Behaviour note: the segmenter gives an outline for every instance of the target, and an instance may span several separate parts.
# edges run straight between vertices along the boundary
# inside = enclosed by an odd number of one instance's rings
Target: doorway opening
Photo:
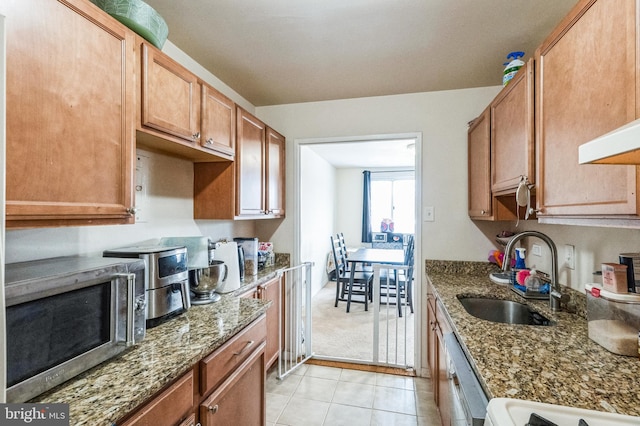
[[[415,261],[420,265],[421,229],[421,157],[422,137],[420,133],[334,138],[304,139],[295,141],[294,181],[296,198],[294,208],[294,248],[293,259],[296,263],[312,261],[315,265],[312,278],[313,344],[314,358],[374,365],[373,353],[376,349],[384,353],[390,348],[374,347],[375,341],[379,345],[392,345],[394,349],[407,354],[401,363],[419,370],[421,341],[418,325],[420,316],[422,268],[416,268],[413,290],[413,314],[407,309],[403,318],[397,318],[397,309],[386,310],[379,305],[380,321],[388,321],[375,333],[372,305],[367,312],[362,304],[352,305],[350,312],[346,313],[346,303],[340,302],[334,307],[336,290],[328,266],[331,250],[330,236],[343,232],[348,248],[354,250],[361,247],[371,247],[371,243],[362,243],[362,171],[369,170],[379,178],[387,176],[413,175],[414,192],[412,202],[403,204],[412,206],[410,230],[404,229],[402,234],[415,236]],[[380,231],[381,222],[373,223],[372,232]],[[407,341],[396,338],[406,332],[409,336]],[[399,184],[395,196],[402,193],[403,185]],[[389,212],[390,220],[394,221],[394,212]],[[395,321],[389,329],[388,319]],[[403,213],[399,211],[395,216],[400,219]],[[379,364],[389,365],[388,359]],[[394,335],[388,339],[390,329]]]

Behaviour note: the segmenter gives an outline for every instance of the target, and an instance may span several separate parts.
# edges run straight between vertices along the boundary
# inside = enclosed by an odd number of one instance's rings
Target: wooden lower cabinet
[[[427,344],[429,367],[430,374],[434,399],[439,411],[442,426],[450,426],[452,421],[451,414],[451,407],[452,405],[449,380],[449,370],[446,353],[443,341],[443,335],[451,331],[451,328],[443,314],[443,309],[435,297],[433,291],[433,287],[428,283],[428,291],[427,318],[428,323],[427,334]]]
[[[438,363],[439,351],[437,350],[438,346],[438,339],[436,335],[436,331],[435,300],[431,304],[432,300],[428,300],[427,311],[427,320],[428,324],[427,335],[428,360],[430,377],[432,381],[433,393],[436,405],[438,405],[437,381],[438,373]]]
[[[262,343],[240,367],[207,398],[200,405],[200,422],[202,426],[251,425],[264,425],[266,420],[266,408],[264,395],[265,381],[265,343]]]
[[[443,338],[444,334],[451,332],[451,328],[443,314],[443,309],[440,304],[436,300],[436,337],[438,356],[437,379],[438,407],[440,414],[442,424],[447,426],[452,424],[451,412],[452,410],[452,403],[449,376],[449,367]]]
[[[282,285],[281,284],[282,277],[278,277],[259,285],[255,288],[244,293],[239,297],[248,298],[253,298],[272,302],[271,306],[267,309],[266,316],[266,329],[265,366],[267,370],[273,365],[278,358],[280,353],[279,348],[279,342],[280,328],[279,317],[283,303]]]
[[[185,420],[178,425],[179,426],[196,426],[196,415],[195,413],[191,413]]]
[[[268,300],[272,302],[271,306],[267,309],[266,317],[267,337],[266,344],[265,353],[266,369],[270,368],[278,358],[280,353],[279,348],[280,323],[279,320],[280,309],[282,305],[281,278],[276,278],[259,286],[257,292],[257,298],[263,300]]]
[[[141,408],[137,410],[135,414],[123,423],[117,423],[121,426],[144,426],[171,425],[182,425],[184,420],[190,417],[188,413],[192,410],[194,403],[194,371],[190,370],[174,383],[169,386],[160,394],[147,403]]]
[[[162,426],[228,425],[261,426],[266,422],[265,384],[266,379],[265,358],[266,336],[266,316],[262,315],[202,360],[177,380],[116,424],[120,426]]]

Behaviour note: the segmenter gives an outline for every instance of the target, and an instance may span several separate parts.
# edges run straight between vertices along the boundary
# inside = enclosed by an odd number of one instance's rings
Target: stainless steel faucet
[[[561,311],[561,289],[557,279],[558,273],[558,264],[557,249],[555,244],[549,236],[537,231],[523,231],[510,239],[506,246],[505,251],[502,268],[503,272],[506,272],[510,265],[511,261],[511,253],[514,245],[523,238],[530,237],[536,237],[545,242],[551,251],[552,261],[551,281],[550,302],[550,309],[553,311]]]

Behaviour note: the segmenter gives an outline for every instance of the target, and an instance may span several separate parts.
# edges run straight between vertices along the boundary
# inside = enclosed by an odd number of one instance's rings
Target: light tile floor
[[[277,380],[277,370],[273,369],[268,373],[266,389],[267,426],[279,425],[300,426],[335,426],[343,425],[354,426],[387,425],[440,426],[440,418],[435,405],[429,379],[409,377],[339,368],[314,365],[304,365],[282,380]]]

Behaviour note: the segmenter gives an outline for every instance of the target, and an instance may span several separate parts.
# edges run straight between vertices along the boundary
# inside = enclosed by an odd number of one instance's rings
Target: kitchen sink
[[[554,323],[544,316],[531,308],[525,304],[508,300],[471,296],[456,296],[467,312],[474,317],[494,322],[510,324],[517,324],[543,326],[553,325]]]

